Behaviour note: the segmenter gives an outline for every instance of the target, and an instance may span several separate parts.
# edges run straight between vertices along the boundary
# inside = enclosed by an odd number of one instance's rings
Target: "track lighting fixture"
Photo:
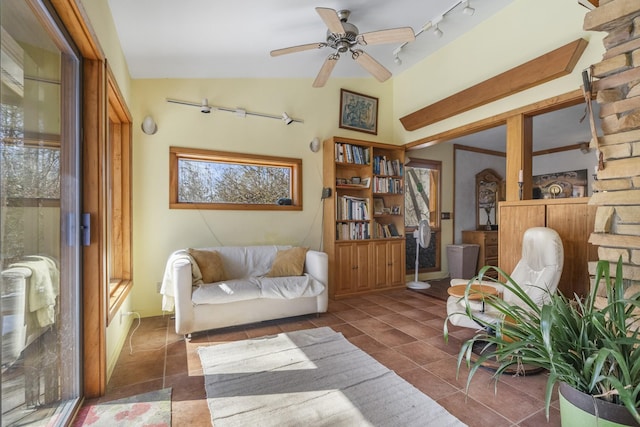
[[[158,128],[157,125],[153,119],[150,115],[147,115],[143,120],[141,126],[142,131],[146,134],[148,135],[152,135],[156,133]]]
[[[201,112],[207,114],[211,112],[211,108],[208,104],[208,100],[207,98],[203,98],[200,110]]]
[[[463,4],[466,6],[463,8],[462,13],[466,15],[471,16],[475,13],[475,9],[469,5],[469,0],[466,0]]]
[[[287,126],[293,122],[293,119],[289,117],[287,113],[285,112],[283,112],[282,115],[282,119]]]
[[[303,120],[290,117],[285,111],[280,115],[274,115],[256,112],[252,112],[241,108],[231,108],[219,106],[213,106],[208,103],[208,99],[204,98],[201,103],[197,103],[167,98],[166,102],[198,107],[202,113],[209,113],[213,110],[233,113],[238,117],[243,118],[249,115],[269,118],[281,120],[287,125],[295,122],[300,123],[304,123]]]
[[[415,34],[416,38],[426,31],[432,29],[432,34],[440,39],[445,34],[439,25],[454,9],[463,4],[462,14],[469,16],[471,16],[475,13],[475,9],[470,6],[470,0],[456,0],[451,6],[442,13],[424,24]],[[398,66],[402,63],[398,55],[409,42],[405,42],[393,51],[394,61]]]

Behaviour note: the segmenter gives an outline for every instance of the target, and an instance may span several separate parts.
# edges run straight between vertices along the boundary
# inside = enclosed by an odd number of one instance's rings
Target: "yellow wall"
[[[392,86],[390,82],[380,84],[371,78],[361,79],[333,79],[322,89],[311,88],[312,79],[243,79],[179,80],[169,79],[135,80],[132,86],[134,126],[133,204],[134,216],[134,272],[133,307],[144,316],[160,314],[161,297],[156,291],[163,274],[166,260],[173,251],[188,247],[223,246],[257,244],[291,244],[320,249],[321,225],[322,154],[310,152],[309,143],[315,136],[323,140],[334,135],[385,142],[390,141],[393,127]],[[291,212],[263,211],[225,211],[169,209],[169,149],[171,145],[186,147],[300,158],[303,162],[303,210]],[[377,136],[338,128],[338,113],[340,101],[340,87],[379,98],[379,127]],[[217,110],[205,115],[198,108],[165,102],[167,98],[199,102],[205,97],[214,105],[276,115],[286,111],[290,116],[304,120],[304,124],[294,123],[286,127],[282,121],[254,116],[239,118],[232,113]],[[140,129],[141,119],[148,114],[152,115],[158,125],[158,133],[146,136]]]

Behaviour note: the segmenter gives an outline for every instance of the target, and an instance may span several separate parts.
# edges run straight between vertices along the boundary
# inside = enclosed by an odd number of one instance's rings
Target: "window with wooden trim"
[[[413,231],[418,227],[420,220],[427,220],[432,230],[431,240],[428,248],[419,252],[419,272],[440,271],[440,222],[441,214],[440,210],[441,174],[442,163],[438,161],[412,158],[405,166],[405,227],[407,238],[406,250],[407,268],[407,273],[415,272],[415,263],[408,260],[415,260],[416,241],[413,237]]]
[[[222,209],[245,210],[302,210],[302,159],[278,157],[176,147],[170,147],[170,209]]]
[[[107,76],[108,118],[108,132],[106,152],[107,182],[106,218],[108,224],[106,237],[108,258],[107,263],[108,282],[107,287],[107,294],[109,311],[107,322],[111,322],[130,291],[132,287],[132,247],[131,186],[131,117],[112,76],[109,69]]]

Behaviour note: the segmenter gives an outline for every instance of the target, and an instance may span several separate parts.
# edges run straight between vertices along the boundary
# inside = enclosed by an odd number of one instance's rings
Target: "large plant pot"
[[[638,426],[638,425],[625,406],[611,403],[600,399],[595,399],[590,395],[577,390],[565,383],[560,383],[559,388],[559,395],[561,422],[562,427],[601,427],[624,426]]]

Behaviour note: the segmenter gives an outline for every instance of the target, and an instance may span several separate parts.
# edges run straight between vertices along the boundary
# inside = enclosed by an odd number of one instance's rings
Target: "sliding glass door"
[[[79,59],[45,4],[39,0],[1,0],[0,5],[1,28],[0,145],[0,299],[2,352],[0,357],[2,386],[0,397],[2,426],[21,425],[65,425],[80,397],[80,340],[79,285],[80,279],[79,192]]]

